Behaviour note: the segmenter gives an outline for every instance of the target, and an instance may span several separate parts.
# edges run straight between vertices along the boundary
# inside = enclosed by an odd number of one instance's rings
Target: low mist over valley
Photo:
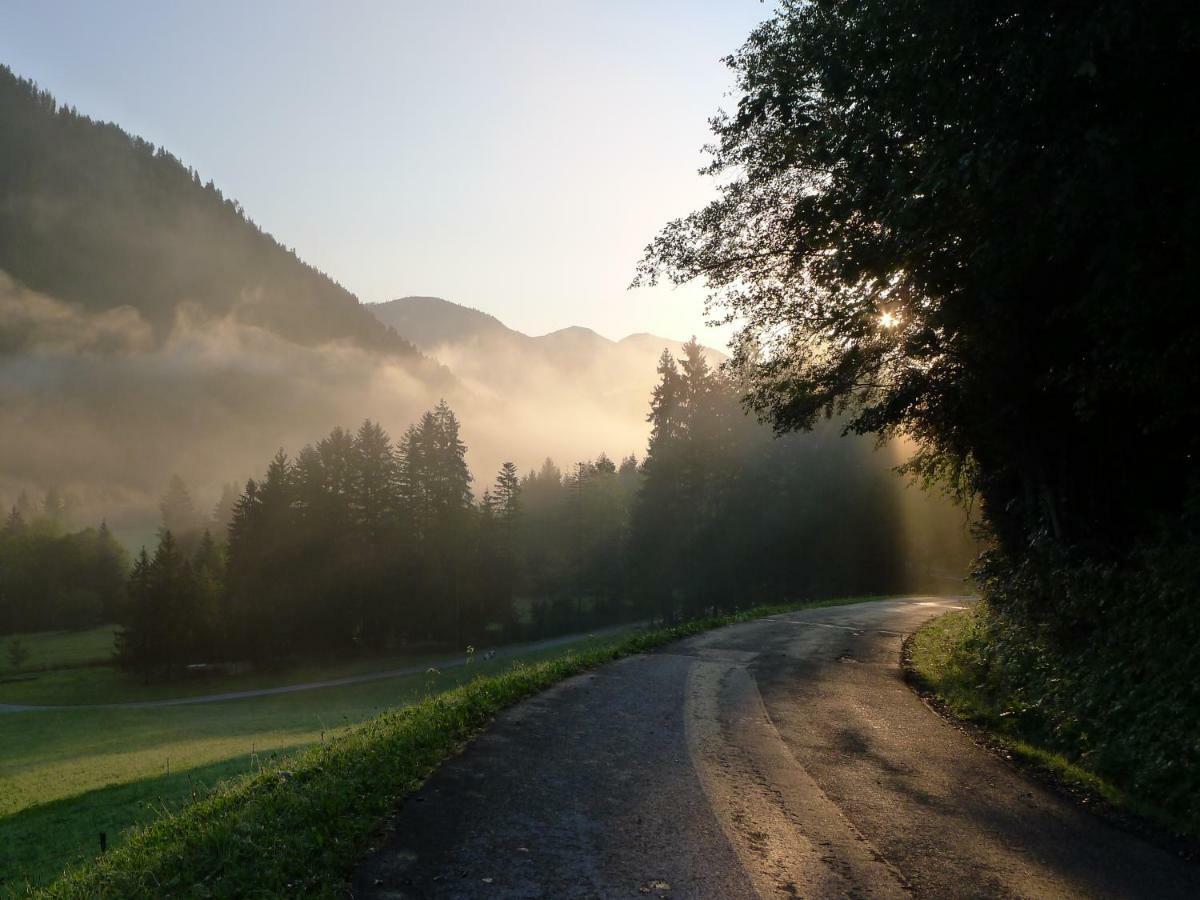
[[[132,546],[151,541],[160,521],[159,501],[173,475],[182,477],[200,509],[210,510],[227,491],[263,474],[266,461],[281,447],[294,454],[338,425],[352,429],[371,419],[395,439],[443,398],[458,414],[478,494],[506,460],[525,474],[552,458],[563,472],[604,452],[613,460],[646,455],[649,405],[662,351],[681,357],[682,341],[640,332],[615,342],[581,326],[529,337],[486,313],[434,297],[412,297],[366,305],[255,226],[246,211],[171,155],[110,125],[94,122],[5,70],[0,73],[0,114],[22,124],[0,147],[0,394],[0,428],[10,437],[0,448],[0,499],[7,509],[24,495],[35,506],[53,488],[74,527],[104,521]],[[851,438],[835,452],[859,453],[866,470],[883,473],[902,460],[894,451],[872,454],[864,438]],[[906,506],[933,503],[895,479],[893,488]],[[706,347],[702,355],[714,370],[727,360],[723,352]]]
[[[244,483],[278,447],[300,447],[339,424],[352,428],[370,417],[396,436],[443,397],[462,415],[472,468],[485,473],[512,459],[525,471],[550,456],[565,466],[605,450],[614,457],[645,451],[646,409],[660,351],[680,342],[641,334],[614,344],[583,328],[529,339],[481,313],[427,298],[367,306],[256,227],[241,207],[165,151],[107,124],[93,122],[5,70],[0,73],[0,114],[13,124],[0,148],[0,425],[7,438],[0,449],[0,501],[10,506],[23,491],[38,499],[53,486],[68,500],[71,517],[81,523],[106,518],[119,532],[144,541],[157,524],[159,498],[172,474],[183,475],[201,503],[215,502],[225,483]]]

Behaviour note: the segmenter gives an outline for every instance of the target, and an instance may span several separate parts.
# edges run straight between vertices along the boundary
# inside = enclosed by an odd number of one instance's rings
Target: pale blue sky
[[[698,174],[710,114],[732,104],[730,72],[720,63],[773,8],[756,0],[409,2],[77,2],[6,0],[0,7],[0,61],[91,116],[112,121],[168,149],[241,202],[256,222],[369,302],[415,293],[434,294],[486,310],[519,329],[536,334],[578,323],[613,337],[644,330],[681,338],[702,329],[701,290],[625,291],[642,247],[664,221],[703,203],[711,188]]]

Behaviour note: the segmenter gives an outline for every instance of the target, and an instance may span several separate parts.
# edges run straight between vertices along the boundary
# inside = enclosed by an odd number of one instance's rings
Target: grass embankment
[[[1087,798],[1099,798],[1113,810],[1134,814],[1175,835],[1197,834],[1196,825],[1168,812],[1163,806],[1127,790],[1124,786],[1087,766],[1088,749],[1069,741],[1063,742],[1046,723],[1054,721],[1056,711],[1039,708],[1047,698],[1035,696],[1037,680],[1020,671],[1008,671],[994,659],[989,647],[996,641],[986,604],[981,603],[969,610],[949,613],[930,621],[913,635],[907,646],[907,667],[919,687],[929,692],[952,716],[980,727],[991,742],[1022,762],[1050,775],[1055,782]],[[1053,672],[1039,672],[1040,678],[1061,681]]]
[[[204,794],[220,780],[255,771],[279,755],[326,740],[384,711],[411,704],[481,676],[508,671],[513,660],[474,661],[472,665],[357,684],[258,698],[151,709],[69,709],[0,714],[0,897],[27,883],[38,885],[48,882],[70,864],[89,860],[97,854],[99,832],[106,832],[111,847],[119,844],[121,832],[131,825],[146,823]],[[561,654],[568,648],[584,653],[612,642],[610,638],[584,638],[565,646],[521,651],[520,660],[530,664]],[[305,682],[308,675],[331,678],[366,664],[361,660],[321,669],[293,669],[274,677]],[[113,681],[126,697],[140,687],[123,685],[117,674],[94,668],[75,673]],[[252,685],[239,677],[235,688],[228,681],[215,686],[222,690],[244,689]],[[412,658],[390,661],[412,664]]]
[[[208,794],[127,834],[122,845],[92,862],[73,869],[37,895],[49,897],[288,896],[341,896],[354,863],[363,855],[378,824],[403,796],[413,792],[440,763],[486,726],[499,711],[563,679],[604,663],[719,626],[797,608],[793,605],[760,608],[725,617],[705,619],[616,639],[595,647],[530,664],[519,663],[503,674],[482,677],[404,708],[385,713],[316,746],[262,766],[259,770],[222,783]]]

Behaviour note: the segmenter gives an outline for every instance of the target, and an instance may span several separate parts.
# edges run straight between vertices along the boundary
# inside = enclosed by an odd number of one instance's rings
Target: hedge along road
[[[430,669],[443,670],[466,666],[472,659],[464,654],[440,660],[433,660],[417,665],[335,678],[267,688],[155,700],[94,704],[48,705],[0,704],[0,713],[61,710],[157,708],[229,701],[285,694],[357,684],[422,674]],[[645,625],[641,624],[614,626],[577,634],[565,635],[534,642],[505,645],[488,651],[493,659],[505,659],[525,655],[592,638],[601,638],[621,634]]]
[[[360,864],[353,886],[359,898],[475,897],[502,898],[651,896],[674,897],[1200,897],[1200,869],[1109,825],[1028,779],[937,716],[905,685],[898,665],[902,639],[926,620],[961,604],[951,599],[911,598],[799,611],[723,628],[576,677],[513,708],[399,808],[379,848]]]

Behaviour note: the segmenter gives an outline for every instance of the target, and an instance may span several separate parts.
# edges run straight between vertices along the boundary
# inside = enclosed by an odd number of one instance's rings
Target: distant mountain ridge
[[[419,348],[463,341],[481,335],[505,335],[517,339],[528,337],[508,327],[495,317],[479,310],[431,296],[411,296],[387,302],[366,305],[367,309],[382,323],[392,328]]]
[[[438,348],[469,345],[475,343],[494,345],[504,342],[568,362],[571,354],[601,354],[619,348],[641,354],[653,349],[655,360],[664,348],[677,355],[684,342],[644,332],[634,333],[615,342],[584,326],[570,326],[542,335],[529,335],[511,328],[494,316],[477,309],[433,296],[410,296],[367,306],[379,320],[407,338],[423,351],[435,356]],[[728,357],[714,348],[705,347],[710,364],[718,365]]]

